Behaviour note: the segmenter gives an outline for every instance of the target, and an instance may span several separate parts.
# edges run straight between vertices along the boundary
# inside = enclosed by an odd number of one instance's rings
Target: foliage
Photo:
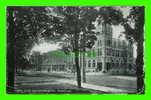
[[[11,46],[13,42],[14,43],[14,47],[15,51],[14,52],[16,61],[16,66],[20,66],[24,64],[19,62],[23,61],[21,60],[24,59],[29,54],[32,47],[35,43],[39,43],[40,42],[39,38],[41,33],[48,27],[49,22],[49,18],[46,14],[46,12],[45,7],[8,7],[7,10],[7,20],[8,32],[7,37],[8,45],[7,43],[8,50],[12,49],[14,48],[10,48],[10,44]],[[13,27],[13,32],[10,28],[8,27]],[[9,38],[13,35],[13,40]],[[15,24],[12,26],[11,22],[12,22]],[[8,13],[11,11],[12,11],[12,13]]]
[[[93,30],[95,30],[95,26],[94,22],[98,21],[99,25],[101,23],[106,23],[110,24],[117,25],[121,22],[121,19],[119,19],[122,15],[120,11],[111,7],[101,7],[98,9],[95,7],[55,7],[53,8],[49,7],[47,8],[48,12],[48,15],[52,18],[54,23],[52,25],[50,31],[46,32],[45,31],[43,36],[51,37],[52,39],[52,35],[50,35],[50,32],[53,33],[54,37],[56,36],[61,37],[63,36],[65,41],[65,44],[63,46],[63,50],[67,51],[66,52],[66,53],[71,52],[71,51],[75,53],[75,59],[77,75],[77,79],[78,87],[81,87],[81,73],[79,63],[79,52],[82,51],[80,50],[85,51],[85,48],[92,48],[95,42],[96,38],[96,34],[98,34]],[[66,43],[68,43],[70,44],[66,44]]]
[[[125,31],[123,32],[128,40],[129,40],[130,43],[136,43],[137,45],[137,50],[136,67],[136,73],[138,78],[137,81],[137,89],[139,93],[144,93],[144,70],[143,66],[144,62],[143,60],[144,52],[144,48],[143,44],[144,40],[144,7],[142,6],[138,7],[132,7],[130,10],[130,12],[128,16],[126,17],[128,18],[122,18],[121,16],[122,21],[121,22],[119,21],[122,26],[124,27]]]
[[[104,24],[117,25],[121,23],[125,26],[125,29],[130,30],[128,29],[130,28],[125,25],[129,25],[124,23],[123,16],[120,10],[118,10],[112,7],[99,7],[99,9],[96,7],[72,7],[68,6],[70,7],[8,7],[8,12],[7,16],[8,24],[8,50],[13,48],[15,51],[10,53],[16,53],[16,61],[19,66],[20,66],[20,61],[22,61],[22,58],[26,57],[27,54],[35,43],[40,43],[40,39],[44,38],[45,40],[50,41],[54,40],[57,41],[61,41],[65,42],[63,49],[67,52],[65,53],[71,52],[71,51],[75,53],[75,59],[77,75],[77,82],[79,87],[81,87],[81,72],[79,64],[79,52],[81,51],[85,51],[85,48],[92,48],[94,44],[97,39],[96,37],[95,26],[95,21],[99,24],[104,23]],[[135,17],[133,13],[130,17]],[[14,41],[14,47],[12,47],[13,43]],[[10,13],[11,10],[14,13]],[[69,42],[69,45],[65,44]],[[11,38],[9,40],[9,37],[13,37]],[[136,26],[138,26],[137,23]],[[13,27],[12,25],[13,22]]]

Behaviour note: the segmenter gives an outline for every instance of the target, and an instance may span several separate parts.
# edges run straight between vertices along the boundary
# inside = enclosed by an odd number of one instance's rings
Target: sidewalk
[[[130,91],[120,89],[108,87],[103,86],[99,86],[85,83],[82,83],[82,87],[85,88],[97,90],[105,92],[114,93],[130,93],[130,92]],[[60,82],[66,83],[74,85],[77,85],[76,81],[71,80],[67,80],[61,79],[63,80],[57,80]],[[135,92],[131,92],[132,93],[133,93]]]
[[[129,80],[137,80],[137,77],[124,76],[111,76],[111,77],[120,79]]]

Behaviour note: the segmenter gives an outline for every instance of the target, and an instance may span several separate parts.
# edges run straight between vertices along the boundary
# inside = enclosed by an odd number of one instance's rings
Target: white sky
[[[39,51],[41,53],[45,53],[50,51],[54,51],[60,49],[61,49],[61,48],[58,43],[54,44],[49,43],[45,42],[42,43],[38,45],[35,45],[32,50],[33,51]]]
[[[44,42],[38,45],[35,45],[32,50],[33,51],[38,51],[42,53],[46,53],[47,52],[56,50],[61,48],[58,43],[54,44],[46,43],[48,42]],[[118,38],[122,31],[123,33],[124,29],[123,27],[119,25],[120,26],[112,26],[113,30],[113,38]],[[120,7],[120,9],[123,13],[124,17],[126,17],[129,13],[130,8],[128,7]],[[136,53],[136,45],[134,45],[134,56],[135,58],[137,54]],[[124,37],[119,38],[122,39],[124,39]],[[119,9],[118,6],[117,9]]]

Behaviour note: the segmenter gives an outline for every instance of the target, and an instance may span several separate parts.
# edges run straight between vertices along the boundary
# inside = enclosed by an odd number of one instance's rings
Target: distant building
[[[65,54],[61,51],[57,50],[59,51],[52,51],[47,53],[41,54],[37,52],[33,52],[32,56],[30,58],[31,63],[33,67],[32,66],[34,72],[35,71],[49,71],[47,72],[52,71],[65,71],[66,59]]]
[[[95,43],[95,44],[92,49],[87,49],[86,52],[86,71],[89,72],[97,72],[101,71],[103,72],[107,72],[112,69],[120,69],[118,70],[125,69],[131,69],[134,65],[135,63],[133,55],[133,46],[128,43],[127,41],[113,38],[112,27],[108,24],[102,24],[98,27],[100,27],[99,33],[97,36],[97,40]],[[42,55],[41,56],[42,59],[41,68],[39,69],[43,70],[50,72],[48,71],[69,71],[74,72],[75,70],[74,54],[72,53],[69,55],[64,54],[63,51],[57,50],[59,51],[54,51],[46,53]],[[82,65],[82,62],[80,62],[80,65]],[[37,56],[36,59],[38,59]],[[79,61],[81,60],[80,58]]]

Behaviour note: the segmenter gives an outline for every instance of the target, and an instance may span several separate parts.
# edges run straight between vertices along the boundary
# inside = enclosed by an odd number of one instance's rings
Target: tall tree
[[[15,68],[23,68],[24,64],[26,63],[27,59],[26,58],[27,54],[28,54],[32,47],[35,43],[39,43],[39,38],[40,34],[45,30],[49,28],[48,27],[50,20],[47,19],[51,17],[49,17],[46,15],[46,11],[45,7],[15,7],[9,6],[11,7],[7,7],[7,46],[7,71],[8,89],[9,89],[13,90],[14,84],[14,76]],[[21,61],[25,61],[26,62],[25,63],[23,62]],[[25,59],[26,59],[26,60],[22,60]],[[20,63],[21,62],[23,63]]]
[[[97,16],[97,10],[92,7],[56,7],[54,8],[48,8],[49,10],[50,11],[50,9],[53,9],[52,12],[50,12],[50,15],[53,16],[55,21],[56,21],[53,26],[52,29],[56,29],[54,30],[54,34],[58,34],[67,35],[69,38],[71,46],[72,44],[72,49],[75,54],[75,61],[77,76],[77,81],[78,87],[81,87],[81,72],[79,64],[79,60],[80,44],[80,33],[85,31],[86,29],[88,34],[94,35],[90,33],[95,33],[91,30],[94,28],[92,22],[95,21],[95,20]]]
[[[144,70],[143,66],[144,62],[143,58],[144,54],[144,48],[143,44],[144,40],[144,7],[132,7],[130,11],[130,12],[129,16],[125,19],[123,21],[122,25],[123,25],[125,29],[125,30],[124,34],[125,33],[128,40],[129,40],[133,43],[134,41],[137,45],[137,51],[136,66],[137,82],[137,89],[139,93],[144,93]]]
[[[90,48],[94,45],[96,38],[96,34],[94,31],[95,27],[94,23],[97,19],[98,18],[100,23],[104,22],[102,23],[118,24],[120,22],[116,20],[119,15],[119,11],[116,10],[111,7],[100,7],[99,11],[97,8],[98,7],[56,7],[52,8],[48,7],[48,12],[51,17],[53,17],[55,23],[52,26],[51,33],[53,30],[53,34],[56,35],[61,36],[65,35],[69,37],[70,43],[72,47],[72,49],[75,54],[75,60],[77,76],[77,81],[78,87],[81,87],[81,70],[79,64],[79,54],[80,50],[84,51],[83,53],[85,54],[85,48]],[[84,49],[81,49],[80,38],[82,32],[83,36],[83,42],[82,48]],[[45,36],[49,37],[49,32],[45,32]],[[119,22],[117,23],[115,22]]]
[[[101,19],[101,18],[105,19],[98,22],[105,21],[103,22],[112,24],[117,25],[121,24],[124,27],[125,31],[126,32],[123,32],[125,35],[127,39],[131,43],[136,43],[137,45],[137,53],[136,64],[137,84],[137,91],[140,93],[144,93],[144,72],[143,68],[144,60],[143,62],[144,49],[143,45],[144,39],[144,7],[131,7],[129,15],[128,14],[127,18],[124,18],[122,12],[120,11],[118,11],[109,7],[108,9],[100,9],[100,11],[101,15],[105,15],[99,18]]]
[[[8,10],[9,18],[8,20],[9,24],[7,29],[10,31],[7,35],[7,62],[7,66],[12,66],[9,68],[7,68],[7,91],[15,92],[14,91],[14,63],[15,65],[14,61],[14,38],[15,38],[13,34],[9,34],[11,33],[15,33],[15,30],[13,26],[15,26],[15,24],[13,20],[14,20],[13,11],[15,10],[13,8],[9,8]],[[11,58],[11,60],[8,60],[9,59]],[[10,50],[11,47],[12,50]],[[11,42],[12,40],[13,42]]]

